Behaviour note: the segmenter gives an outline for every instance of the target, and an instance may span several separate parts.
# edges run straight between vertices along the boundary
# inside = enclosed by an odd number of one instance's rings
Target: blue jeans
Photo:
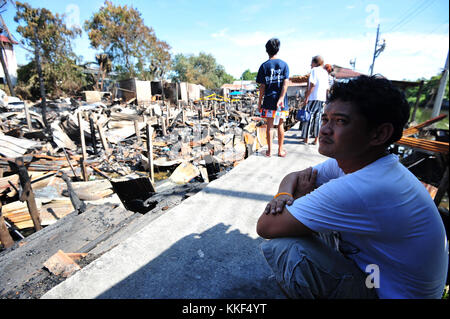
[[[263,242],[260,247],[262,252],[274,274],[276,280],[283,291],[289,298],[314,299],[335,299],[347,298],[370,299],[377,298],[376,290],[367,288],[365,283],[367,274],[360,270],[356,264],[336,249],[336,243],[332,237],[320,234],[302,237],[291,237],[274,239]]]

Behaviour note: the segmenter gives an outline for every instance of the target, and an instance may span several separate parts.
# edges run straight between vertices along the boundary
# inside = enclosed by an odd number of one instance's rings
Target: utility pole
[[[356,62],[356,58],[352,59],[349,61],[349,62],[352,67],[353,72],[355,69]]]
[[[384,39],[383,38],[383,42],[380,46],[378,42],[379,36],[379,31],[380,25],[378,24],[374,51],[373,57],[373,61],[371,66],[370,67],[370,75],[373,75],[374,67],[375,60],[379,55],[385,48],[386,44]]]
[[[448,80],[449,68],[449,54],[447,54],[447,57],[444,69],[442,73],[442,78],[441,76],[439,88],[435,99],[433,108],[431,118],[437,117],[438,116],[440,112],[445,89]]]

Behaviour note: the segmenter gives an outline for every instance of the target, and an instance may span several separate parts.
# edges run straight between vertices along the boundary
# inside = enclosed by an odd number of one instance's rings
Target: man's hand
[[[286,205],[292,205],[294,198],[288,195],[281,195],[276,198],[272,199],[267,205],[264,211],[264,214],[270,214],[268,213],[274,214],[281,213]]]
[[[285,102],[281,99],[279,100],[278,100],[277,104],[277,108],[282,108],[284,103]]]
[[[279,189],[280,193],[285,191],[290,192],[293,190],[292,193],[293,197],[286,195],[281,195],[276,198],[272,199],[267,205],[264,211],[264,214],[277,214],[282,213],[285,206],[288,205],[292,205],[293,201],[298,198],[303,196],[313,191],[316,187],[317,170],[315,170],[311,167],[306,169],[298,172],[292,173],[285,177],[282,182]]]
[[[310,167],[305,170],[298,172],[297,181],[297,185],[295,195],[294,193],[295,198],[298,198],[303,196],[311,192],[316,188],[317,170],[313,170],[313,169],[314,168]]]

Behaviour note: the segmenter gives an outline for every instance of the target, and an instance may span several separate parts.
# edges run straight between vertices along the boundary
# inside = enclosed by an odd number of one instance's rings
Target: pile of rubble
[[[15,239],[21,239],[39,229],[54,223],[73,211],[83,212],[83,203],[121,202],[128,210],[144,213],[150,209],[151,197],[181,185],[195,185],[211,181],[224,174],[266,144],[265,121],[257,115],[255,99],[242,99],[236,102],[225,102],[212,99],[173,104],[157,101],[144,105],[129,104],[105,99],[101,102],[91,103],[70,98],[47,101],[44,120],[40,103],[24,102],[9,96],[8,101],[2,100],[0,118],[0,176],[1,216]],[[130,188],[134,190],[130,195],[126,190]]]

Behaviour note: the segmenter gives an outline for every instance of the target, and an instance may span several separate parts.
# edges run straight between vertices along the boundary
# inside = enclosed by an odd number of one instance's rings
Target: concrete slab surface
[[[314,165],[326,159],[317,152],[317,146],[299,144],[300,132],[295,127],[285,134],[285,148],[289,154],[284,158],[276,156],[276,144],[273,157],[264,157],[265,149],[251,156],[225,175],[209,184],[200,192],[184,201],[111,250],[106,253],[45,294],[42,298],[110,299],[115,298],[139,299],[150,298],[165,299],[180,298],[184,299],[249,298],[285,298],[271,276],[271,272],[258,247],[264,241],[256,234],[256,223],[267,203],[276,192],[280,181],[287,173]]]

